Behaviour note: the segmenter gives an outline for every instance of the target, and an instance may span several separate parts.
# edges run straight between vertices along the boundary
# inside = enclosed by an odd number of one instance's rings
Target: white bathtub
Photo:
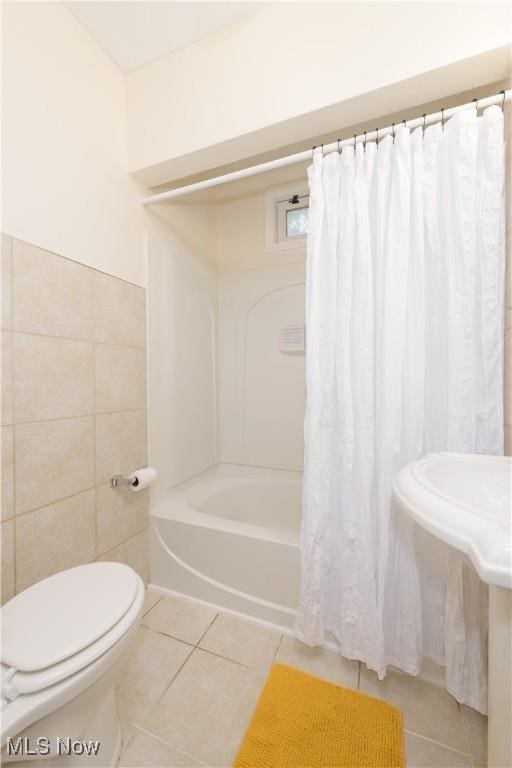
[[[299,584],[299,533],[301,510],[301,477],[300,473],[222,465],[170,491],[164,492],[152,499],[150,518],[150,566],[151,584],[285,627],[292,627],[298,598]]]

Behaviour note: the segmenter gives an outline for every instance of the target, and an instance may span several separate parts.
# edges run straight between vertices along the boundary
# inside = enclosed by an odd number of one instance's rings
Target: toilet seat
[[[32,672],[13,671],[2,663],[2,674],[7,684],[13,686],[17,696],[2,701],[2,727],[1,744],[4,745],[7,737],[18,733],[40,719],[53,712],[78,696],[101,678],[110,674],[117,662],[131,645],[136,634],[144,600],[145,590],[143,582],[138,575],[127,566],[120,565],[134,575],[136,591],[130,605],[121,618],[115,625],[87,647],[49,668]],[[94,563],[80,568],[91,569],[98,565],[118,567],[117,563]],[[126,604],[130,590],[119,595],[120,600],[124,599]],[[103,573],[104,579],[108,578],[109,568],[104,568]],[[103,589],[109,589],[109,581],[103,583]],[[37,644],[37,637],[34,632],[32,636]],[[62,572],[63,579],[67,572]],[[92,614],[89,619],[95,620]]]
[[[16,596],[3,606],[2,681],[2,699],[13,702],[18,696],[40,691],[77,673],[111,648],[136,620],[139,609],[137,598],[142,581],[130,567],[117,563],[93,563],[61,572],[38,583]],[[37,639],[26,630],[37,626]],[[58,612],[52,616],[52,609]]]

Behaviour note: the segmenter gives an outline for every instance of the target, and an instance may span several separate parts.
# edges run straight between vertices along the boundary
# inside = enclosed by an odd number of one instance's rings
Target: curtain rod
[[[223,184],[301,162],[311,159],[312,149],[304,151],[219,176],[152,195],[146,196],[140,199],[141,204],[145,206],[150,204],[173,199],[187,194]],[[482,109],[495,105],[502,105],[512,99],[512,88],[495,95],[480,99],[475,99],[471,102],[455,107],[444,109],[439,112],[426,115],[363,134],[341,141],[336,141],[323,146],[324,153],[335,151],[345,146],[352,145],[356,142],[379,140],[387,135],[393,134],[397,125],[406,124],[410,129],[431,124],[448,119],[458,112],[470,108]]]

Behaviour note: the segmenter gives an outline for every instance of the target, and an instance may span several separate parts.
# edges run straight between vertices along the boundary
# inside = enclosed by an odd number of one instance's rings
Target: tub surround
[[[111,474],[125,474],[147,461],[145,298],[145,289],[4,235],[2,246],[2,602],[39,580],[63,569],[96,560],[113,560],[128,563],[147,581],[147,492],[136,494],[125,488],[112,490],[107,483]]]

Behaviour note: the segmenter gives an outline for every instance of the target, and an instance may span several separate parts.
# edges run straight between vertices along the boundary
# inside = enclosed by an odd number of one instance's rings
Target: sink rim
[[[466,461],[471,463],[475,458],[475,463],[499,465],[501,464],[510,465],[512,472],[512,461],[511,457],[474,454],[459,454],[447,452],[440,452],[432,454],[428,454],[417,462],[411,465],[411,471],[418,482],[431,492],[441,497],[450,503],[467,510],[471,511],[472,513],[485,518],[497,524],[509,534],[512,530],[512,521],[511,519],[508,526],[491,514],[461,500],[447,492],[441,489],[428,479],[425,473],[424,468],[437,461],[446,464],[446,458]]]
[[[426,468],[435,463],[449,463],[454,460],[458,462],[501,465],[509,466],[512,476],[512,457],[448,452],[437,452],[428,454],[403,468],[395,478],[393,485],[393,497],[398,506],[420,526],[439,539],[461,552],[469,558],[482,581],[492,585],[512,589],[512,531],[500,519],[449,494],[431,482],[426,476]]]

